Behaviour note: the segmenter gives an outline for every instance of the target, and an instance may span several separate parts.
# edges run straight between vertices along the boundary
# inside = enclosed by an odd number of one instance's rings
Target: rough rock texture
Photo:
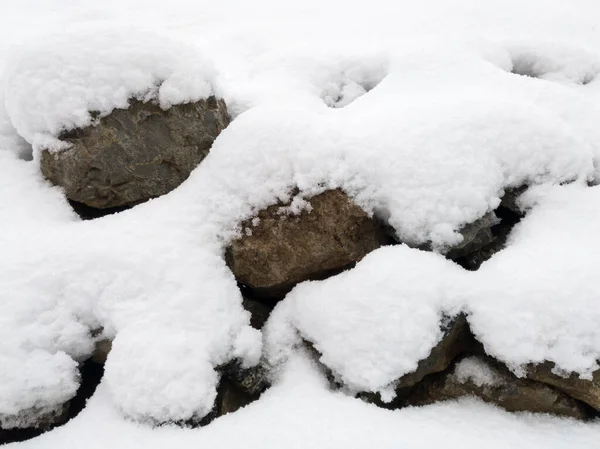
[[[492,233],[492,227],[497,224],[498,220],[494,212],[489,212],[478,220],[463,227],[460,232],[463,237],[463,241],[449,250],[447,254],[448,258],[453,259],[461,257],[475,252],[488,245],[493,242],[494,236]]]
[[[0,418],[0,445],[12,442],[23,441],[37,436],[49,430],[58,425],[64,424],[69,418],[69,411],[71,403],[70,401],[54,409],[44,410],[35,409],[21,412],[16,416]]]
[[[600,369],[594,372],[591,379],[583,379],[574,373],[567,377],[563,377],[552,372],[554,365],[548,362],[546,363],[529,367],[527,374],[530,379],[550,385],[564,392],[574,398],[586,403],[598,411],[600,411]]]
[[[501,200],[501,207],[505,208],[521,216],[522,212],[517,204],[519,197],[527,190],[528,186],[521,186],[516,188],[506,189],[506,190]]]
[[[414,385],[422,380],[426,375],[443,371],[447,369],[458,355],[468,350],[471,343],[471,336],[466,318],[463,313],[450,321],[443,328],[443,336],[439,343],[433,348],[427,358],[420,361],[416,370],[403,376],[398,380],[397,389],[409,387]]]
[[[518,378],[507,369],[482,358],[478,358],[479,369],[486,371],[471,377],[462,375],[456,370],[452,372],[434,376],[420,384],[411,394],[407,402],[411,405],[424,405],[444,400],[455,399],[466,396],[476,396],[487,402],[501,407],[508,411],[515,412],[525,411],[539,413],[547,413],[555,415],[580,419],[585,419],[589,417],[587,407],[563,393],[544,384],[525,379]]]
[[[67,401],[66,403],[51,409],[35,409],[22,411],[17,415],[6,417],[0,416],[0,430],[6,430],[16,428],[25,428],[30,427],[42,429],[49,429],[55,425],[63,423],[67,419],[70,405],[70,401]]]
[[[99,209],[134,205],[169,192],[182,183],[196,166],[206,157],[215,138],[230,122],[224,101],[211,98],[194,103],[177,105],[165,111],[151,102],[132,101],[128,109],[116,109],[109,115],[100,119],[96,125],[63,133],[59,139],[72,144],[72,148],[58,152],[42,151],[41,160],[41,169],[46,178],[54,184],[64,187],[68,199]]]
[[[268,371],[264,365],[260,364],[254,367],[245,369],[240,366],[236,361],[228,364],[222,369],[223,379],[227,380],[241,390],[251,396],[256,397],[266,390],[270,385]]]
[[[448,369],[454,360],[462,353],[479,350],[479,347],[473,339],[465,316],[461,314],[451,320],[443,328],[443,336],[439,343],[432,349],[428,357],[419,362],[416,370],[399,378],[396,384],[396,399],[391,402],[385,402],[380,398],[379,394],[367,393],[360,394],[359,397],[365,400],[386,408],[396,408],[400,406],[412,387],[420,382],[427,376],[431,374],[441,372]]]
[[[214,410],[214,418],[225,414],[234,412],[259,398],[262,393],[270,386],[267,369],[262,365],[247,369],[242,368],[238,362],[232,362],[221,368],[222,375]]]
[[[312,210],[305,210],[297,215],[284,214],[281,209],[287,205],[273,205],[258,213],[258,224],[252,227],[252,219],[242,225],[247,231],[244,236],[232,242],[226,253],[226,261],[239,282],[249,287],[257,294],[268,297],[281,297],[296,284],[305,280],[323,278],[330,274],[348,267],[360,260],[367,254],[383,245],[388,239],[381,224],[375,219],[370,217],[341,190],[329,190],[313,197],[309,201]]]

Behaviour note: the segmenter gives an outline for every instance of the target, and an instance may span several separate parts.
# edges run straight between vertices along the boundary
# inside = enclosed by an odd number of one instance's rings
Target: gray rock
[[[57,426],[64,424],[69,418],[69,413],[71,405],[71,401],[67,401],[66,403],[52,407],[38,408],[38,407],[22,411],[16,415],[6,415],[0,414],[0,445],[27,440],[38,436],[48,431]]]
[[[464,240],[459,244],[453,247],[447,252],[446,256],[451,259],[459,258],[476,252],[489,245],[494,241],[494,237],[492,233],[492,227],[499,222],[494,212],[490,212],[472,223],[466,225],[459,230]]]
[[[177,105],[165,110],[150,102],[132,101],[128,109],[117,109],[94,125],[65,132],[58,138],[72,144],[72,148],[58,152],[42,151],[41,160],[41,169],[45,177],[54,184],[63,187],[68,198],[91,207],[101,209],[134,205],[170,192],[183,182],[194,168],[206,157],[215,138],[230,122],[224,101],[211,98],[193,103]]]
[[[267,297],[281,297],[297,283],[310,279],[320,279],[350,266],[362,259],[365,255],[383,245],[388,240],[383,227],[375,218],[370,217],[341,190],[328,190],[309,199],[312,210],[306,210],[297,215],[281,214],[281,208],[287,205],[273,205],[258,213],[259,223],[252,227],[252,220],[243,223],[243,228],[251,231],[232,242],[226,253],[227,262],[238,281],[252,289],[255,293]]]
[[[407,402],[411,405],[425,405],[444,400],[456,399],[467,396],[473,396],[481,398],[485,402],[496,405],[512,412],[523,412],[546,413],[566,417],[585,419],[589,417],[587,407],[563,393],[544,384],[525,379],[518,378],[504,367],[483,357],[475,357],[461,361],[461,363],[471,362],[476,369],[460,370],[458,363],[454,371],[433,377],[420,384],[411,394]]]

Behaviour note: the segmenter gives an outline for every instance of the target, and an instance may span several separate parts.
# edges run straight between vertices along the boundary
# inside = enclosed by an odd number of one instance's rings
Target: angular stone
[[[206,157],[214,140],[230,121],[224,101],[211,98],[193,103],[176,105],[165,111],[153,103],[133,100],[128,109],[117,109],[94,125],[65,132],[59,137],[62,141],[72,144],[71,148],[59,152],[41,151],[41,169],[45,177],[54,184],[63,187],[68,198],[91,207],[101,209],[134,205],[170,192],[183,182],[194,168]]]
[[[527,375],[530,379],[550,385],[564,392],[574,398],[586,403],[596,410],[600,411],[600,369],[594,372],[591,379],[582,379],[576,373],[572,373],[567,377],[563,377],[553,372],[554,364],[549,362],[528,367]]]
[[[267,368],[261,364],[251,368],[242,368],[238,362],[233,362],[224,366],[221,371],[222,373],[222,378],[228,381],[240,390],[253,397],[257,397],[268,388],[270,387],[269,374]]]
[[[520,209],[517,204],[519,197],[527,190],[528,186],[523,186],[519,187],[506,189],[501,201],[500,207],[505,208],[514,213],[518,215],[522,215],[522,211]]]
[[[310,279],[320,279],[351,266],[360,260],[367,254],[383,245],[388,239],[381,224],[374,218],[370,217],[343,192],[339,189],[326,191],[309,199],[310,210],[305,210],[297,215],[282,214],[282,205],[273,205],[258,213],[258,225],[252,226],[253,219],[243,223],[243,228],[248,231],[240,238],[232,242],[226,253],[226,261],[239,282],[251,288],[253,292],[266,297],[281,297],[297,283]]]
[[[226,379],[223,379],[220,384],[216,404],[216,416],[222,416],[226,414],[235,412],[257,399],[257,398],[250,395],[242,390],[234,384]]]
[[[392,409],[401,407],[406,395],[410,392],[412,387],[422,381],[426,376],[446,370],[458,356],[465,352],[471,352],[479,349],[469,329],[468,323],[464,314],[460,314],[452,319],[442,328],[443,336],[436,346],[433,347],[429,355],[418,363],[416,370],[399,378],[396,383],[396,398],[391,402],[384,402],[378,393],[362,393],[358,396],[368,402],[374,403],[382,407]]]
[[[421,381],[427,375],[443,371],[447,369],[455,359],[459,355],[468,349],[471,343],[471,336],[465,315],[460,314],[443,327],[443,335],[440,341],[431,351],[428,357],[419,362],[416,370],[403,376],[398,381],[396,389],[409,387],[414,385]]]
[[[512,412],[524,412],[547,413],[559,416],[581,419],[589,418],[587,407],[563,393],[544,384],[525,379],[518,378],[507,369],[482,357],[470,357],[458,363],[452,372],[435,376],[425,381],[414,389],[407,401],[409,405],[425,405],[440,401],[459,398],[467,396],[476,396],[488,403],[496,405]]]
[[[499,222],[494,212],[490,212],[477,220],[462,227],[460,232],[463,237],[463,241],[459,244],[451,248],[446,255],[450,259],[456,259],[476,252],[489,245],[495,240],[492,231],[492,227]]]

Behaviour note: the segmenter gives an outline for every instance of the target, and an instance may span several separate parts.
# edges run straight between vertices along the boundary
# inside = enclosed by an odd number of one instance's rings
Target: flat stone
[[[594,372],[591,379],[584,379],[579,377],[576,373],[571,373],[568,377],[563,377],[553,372],[554,364],[549,362],[528,367],[527,376],[531,379],[554,387],[564,392],[570,396],[584,402],[596,410],[600,412],[600,369]]]
[[[586,406],[563,393],[544,384],[525,379],[518,378],[507,369],[499,364],[482,357],[474,357],[461,361],[452,372],[435,376],[419,385],[412,393],[407,402],[411,405],[425,405],[445,400],[457,399],[462,397],[473,396],[478,397],[487,403],[493,404],[511,412],[525,412],[544,413],[579,419],[585,419],[589,417],[588,410]],[[469,363],[476,368],[471,368],[467,371],[460,368],[460,363]]]

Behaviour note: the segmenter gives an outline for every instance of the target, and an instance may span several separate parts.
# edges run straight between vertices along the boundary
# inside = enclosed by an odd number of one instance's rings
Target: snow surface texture
[[[479,387],[486,386],[496,386],[501,385],[504,381],[498,372],[491,365],[480,358],[474,356],[465,358],[457,363],[454,369],[453,375],[458,381],[463,383],[470,382]]]
[[[24,44],[14,49],[5,71],[5,106],[12,123],[20,135],[36,148],[60,148],[65,146],[54,138],[62,131],[92,124],[92,111],[102,118],[116,108],[126,108],[130,99],[134,97],[144,101],[155,100],[165,109],[174,104],[196,101],[212,94],[213,67],[211,63],[183,44],[174,42],[167,36],[129,29],[117,31],[110,29],[88,27],[84,30],[45,36],[42,43],[37,39],[29,45]]]
[[[32,440],[13,446],[22,449],[104,449],[108,447],[123,449],[160,449],[166,447],[189,448],[208,447],[277,449],[283,447],[294,449],[318,448],[327,449],[359,449],[372,447],[375,441],[378,448],[387,449],[461,448],[518,449],[542,448],[551,449],[593,448],[597,446],[600,429],[597,423],[585,425],[568,419],[553,418],[547,415],[511,414],[476,400],[448,401],[430,406],[393,411],[381,409],[339,393],[328,391],[326,380],[318,370],[304,359],[295,357],[283,374],[277,386],[266,392],[260,400],[233,414],[226,415],[205,428],[192,430],[168,426],[152,429],[125,420],[115,411],[105,385],[101,384],[85,410],[75,419],[63,426]]]
[[[324,423],[333,420],[338,439],[349,447],[372,446],[373,436],[359,438],[348,430],[346,418],[360,430],[372,422],[396,448],[416,421],[439,430],[418,434],[432,439],[459,430],[472,429],[471,447],[519,447],[524,432],[545,447],[593,447],[600,430],[556,421],[519,421],[479,404],[466,402],[391,414],[337,395],[311,394],[289,383],[245,412],[199,432],[139,429],[117,419],[111,406],[136,419],[155,421],[197,419],[211,407],[218,378],[213,368],[238,356],[249,366],[261,355],[260,335],[250,329],[234,279],[222,260],[223,245],[237,232],[236,224],[298,187],[306,197],[335,186],[347,190],[363,208],[389,221],[401,239],[412,244],[430,240],[439,251],[461,240],[457,230],[497,206],[504,188],[526,183],[541,184],[526,199],[532,210],[512,236],[509,247],[474,273],[466,273],[439,256],[401,246],[377,251],[340,279],[298,286],[276,310],[265,335],[266,352],[272,361],[286,361],[299,337],[309,337],[350,388],[387,392],[395,379],[411,369],[439,338],[438,322],[442,312],[467,311],[474,331],[489,353],[518,370],[523,363],[551,360],[562,370],[590,374],[600,356],[600,293],[596,274],[600,256],[600,188],[585,185],[600,180],[600,103],[598,3],[594,0],[549,5],[543,0],[490,2],[437,0],[357,3],[308,0],[295,4],[269,1],[104,1],[100,4],[62,0],[5,2],[0,20],[0,68],[3,78],[0,113],[0,355],[0,416],[31,407],[51,409],[75,393],[75,362],[90,355],[94,341],[89,330],[102,328],[115,342],[102,388],[83,418],[40,440],[66,448],[69,432],[93,428],[107,438],[116,434],[97,424],[105,416],[127,435],[116,446],[148,445],[155,435],[178,436],[184,445],[226,436],[246,442],[249,436],[230,430],[242,421],[249,430],[257,425],[250,411],[273,429],[273,415],[282,420],[280,439],[321,447],[334,444]],[[213,90],[224,97],[236,118],[192,176],[174,192],[122,213],[86,223],[78,220],[59,190],[44,183],[30,150],[49,143],[64,128],[90,123],[89,109],[107,113],[130,97],[150,93],[165,105],[206,95]],[[510,428],[494,439],[475,422],[484,414],[491,427]],[[316,431],[304,436],[296,419]],[[457,426],[457,410],[471,428]],[[557,429],[568,429],[569,444]],[[305,404],[306,415],[294,404]]]

